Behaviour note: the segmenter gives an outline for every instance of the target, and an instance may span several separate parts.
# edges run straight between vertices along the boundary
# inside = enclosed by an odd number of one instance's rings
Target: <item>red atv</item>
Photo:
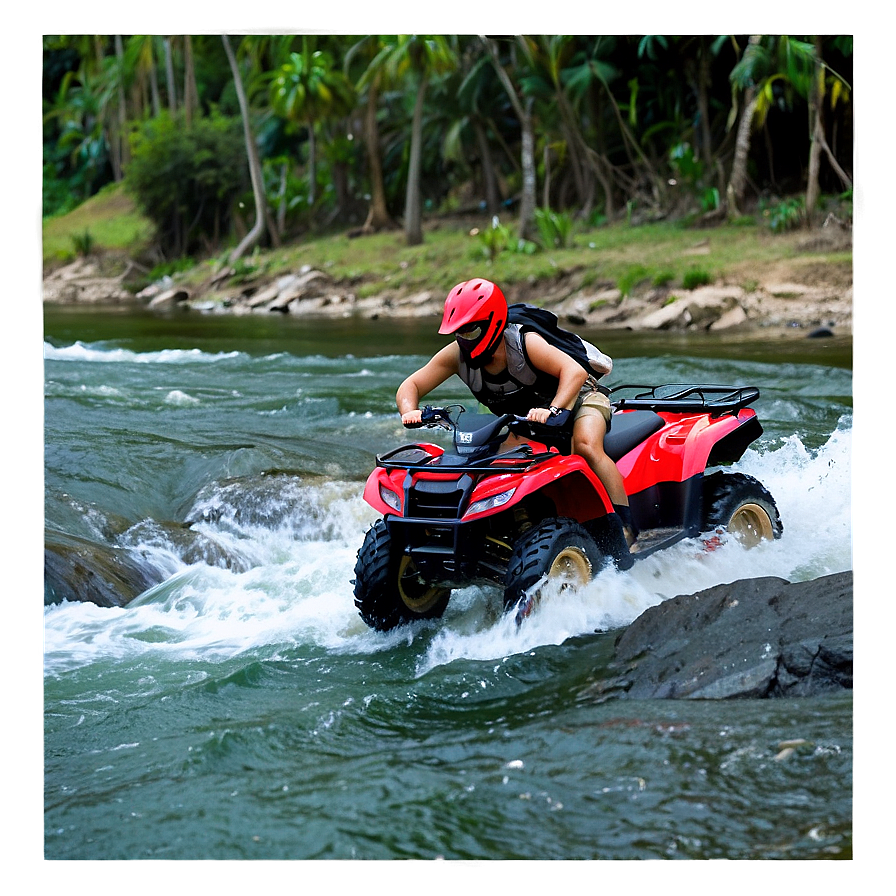
[[[516,612],[518,622],[530,613],[542,582],[554,577],[581,586],[609,562],[623,568],[685,538],[728,529],[749,544],[780,537],[783,527],[773,498],[760,482],[741,473],[706,472],[708,467],[735,462],[763,430],[751,405],[759,396],[758,388],[706,385],[622,386],[611,391],[614,414],[604,448],[622,473],[634,522],[640,530],[636,553],[629,553],[618,517],[602,484],[581,457],[569,453],[570,434],[514,416],[469,413],[461,406],[423,409],[423,425],[453,429],[453,451],[428,443],[406,445],[377,458],[377,465],[367,481],[363,498],[384,516],[370,528],[358,553],[354,583],[355,603],[368,626],[384,631],[415,620],[441,617],[453,589],[486,582],[504,587],[504,609]],[[509,451],[503,448],[509,433],[531,440]]]

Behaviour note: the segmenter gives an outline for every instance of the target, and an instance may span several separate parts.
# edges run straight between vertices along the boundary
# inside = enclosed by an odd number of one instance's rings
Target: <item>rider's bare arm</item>
[[[588,375],[584,368],[566,354],[550,344],[542,337],[535,333],[528,333],[524,336],[526,352],[532,364],[540,370],[558,379],[558,388],[550,405],[563,409],[571,409]],[[529,411],[528,419],[540,423],[545,423],[550,416],[550,410],[543,408],[534,408]]]
[[[420,399],[459,371],[459,349],[455,342],[443,348],[423,367],[414,372],[403,381],[396,393],[396,404],[404,424],[421,423]]]

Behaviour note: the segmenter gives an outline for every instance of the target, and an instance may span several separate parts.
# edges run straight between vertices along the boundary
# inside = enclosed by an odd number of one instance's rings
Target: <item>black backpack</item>
[[[523,303],[508,305],[508,323],[521,325],[524,330],[531,330],[542,336],[545,340],[577,361],[589,374],[598,378],[611,372],[613,364],[612,359],[592,344],[575,334],[560,327],[557,316],[548,310]]]

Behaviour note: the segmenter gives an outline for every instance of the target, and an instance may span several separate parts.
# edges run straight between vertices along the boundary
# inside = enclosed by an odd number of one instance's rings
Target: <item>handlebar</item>
[[[462,414],[466,409],[460,405],[448,407],[435,407],[428,405],[421,410],[421,422],[402,424],[406,429],[427,428],[436,428],[451,429],[456,427],[457,421],[451,417],[451,410],[456,409]],[[563,428],[569,419],[569,412],[559,418],[549,418],[548,422],[542,424],[530,420],[525,416],[510,414],[496,415],[496,424],[502,426],[516,423],[539,428],[554,433]]]
[[[448,429],[452,427],[454,423],[450,416],[450,408],[434,407],[428,405],[421,410],[421,422],[417,423],[404,423],[403,426],[408,429],[414,429],[423,427],[430,428],[438,427]]]

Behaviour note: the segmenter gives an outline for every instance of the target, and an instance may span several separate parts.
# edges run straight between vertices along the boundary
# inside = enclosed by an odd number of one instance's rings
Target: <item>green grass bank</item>
[[[850,286],[852,282],[852,236],[839,227],[774,233],[759,217],[700,229],[682,222],[624,223],[587,229],[572,224],[565,245],[542,248],[532,243],[519,245],[513,219],[501,220],[496,229],[486,216],[438,216],[426,221],[424,243],[408,247],[401,229],[353,238],[346,231],[301,235],[278,249],[259,249],[230,266],[224,249],[214,258],[160,263],[153,252],[153,226],[141,215],[121,184],[109,187],[68,214],[43,221],[43,262],[47,271],[84,256],[95,259],[102,272],[111,277],[131,266],[126,285],[135,292],[167,273],[179,284],[194,290],[216,278],[224,288],[273,279],[304,268],[318,269],[362,298],[384,292],[411,294],[424,290],[447,291],[455,283],[470,276],[486,276],[507,287],[561,282],[565,278],[575,279],[577,287],[617,287],[623,295],[659,287],[680,290],[711,283],[729,283],[751,290],[770,274],[783,282]]]

